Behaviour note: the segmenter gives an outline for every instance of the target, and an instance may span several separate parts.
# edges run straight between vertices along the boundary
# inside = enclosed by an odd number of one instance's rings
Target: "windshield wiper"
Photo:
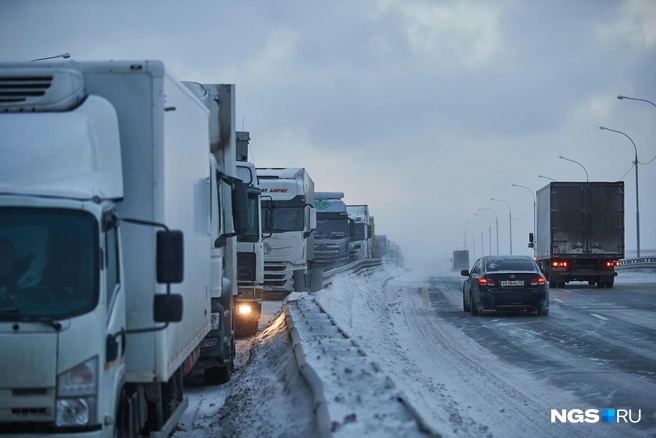
[[[53,328],[57,331],[61,330],[62,326],[58,321],[55,321],[51,319],[45,318],[38,318],[33,320],[33,321],[42,323],[49,326]]]

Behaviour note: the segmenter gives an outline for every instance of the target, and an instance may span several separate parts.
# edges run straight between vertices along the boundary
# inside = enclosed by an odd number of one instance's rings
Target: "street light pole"
[[[463,229],[460,230],[464,232],[470,232],[468,233],[472,234],[473,253],[473,258],[474,260],[478,259],[476,258],[475,239],[475,235],[469,230],[463,228]],[[464,233],[463,234],[464,236]]]
[[[543,178],[546,179],[556,182],[558,181],[552,178],[541,175],[538,175],[539,178]]]
[[[607,128],[601,125],[599,128],[601,130],[605,130],[621,134],[629,139],[633,145],[635,154],[634,158],[636,187],[636,232],[637,254],[637,258],[641,258],[640,251],[640,232],[639,209],[639,191],[638,168],[638,161],[637,148],[633,140],[628,135],[623,132]],[[636,100],[642,100],[640,99],[633,99]]]
[[[478,211],[488,210],[491,211],[495,214],[496,222],[496,254],[499,255],[499,241],[498,222],[498,216],[495,210],[491,209],[487,209],[485,208],[483,209],[478,209]]]
[[[468,224],[475,225],[479,227],[481,231],[481,253],[483,257],[484,255],[484,251],[483,234],[483,227],[478,224],[470,222],[466,223]]]
[[[560,159],[563,159],[577,164],[583,168],[586,174],[586,182],[589,182],[588,173],[585,167],[580,163],[574,160],[569,159],[563,156],[559,156]]]
[[[512,219],[511,208],[509,204],[505,201],[495,198],[491,198],[491,200],[502,202],[506,204],[508,206],[509,210],[509,217],[510,235],[510,255],[512,255]]]
[[[616,97],[620,100],[624,100],[623,99],[639,101],[646,102],[656,107],[656,104],[648,100],[636,98],[633,98],[625,96],[620,95]]]
[[[532,190],[527,187],[515,184],[511,184],[515,187],[518,187],[523,188],[529,191],[533,197],[534,201],[533,206],[533,218],[534,234],[534,238],[537,243],[537,232],[536,211],[536,199],[535,194]],[[535,246],[533,247],[535,253],[537,251],[537,247]]]
[[[489,218],[487,216],[476,213],[473,214],[477,216],[484,217],[488,222],[489,226],[488,230],[489,244],[489,255],[492,255],[491,236],[491,222]]]

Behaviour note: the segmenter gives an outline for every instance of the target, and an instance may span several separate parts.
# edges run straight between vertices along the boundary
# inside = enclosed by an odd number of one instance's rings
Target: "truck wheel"
[[[613,288],[614,285],[614,281],[611,280],[611,281],[605,283],[605,287],[608,288]]]
[[[588,284],[591,286],[593,286],[597,283],[593,280],[588,280]]]
[[[566,283],[564,282],[558,282],[557,284],[557,288],[565,288]]]
[[[205,369],[204,372],[204,381],[206,385],[217,385],[225,383],[230,380],[230,365],[224,365],[222,366],[217,366]]]
[[[597,284],[597,288],[603,288],[605,287],[605,283],[601,281],[597,281],[596,286]]]

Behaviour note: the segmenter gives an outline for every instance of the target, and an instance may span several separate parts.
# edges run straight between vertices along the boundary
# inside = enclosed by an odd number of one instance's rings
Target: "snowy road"
[[[575,286],[551,290],[551,314],[547,317],[512,314],[473,317],[462,311],[461,277],[451,274],[428,277],[390,267],[368,276],[342,275],[333,279],[331,287],[312,295],[339,325],[393,381],[433,430],[447,437],[503,437],[610,436],[645,437],[656,436],[656,274],[621,274],[612,290]],[[296,368],[284,319],[275,319],[281,303],[268,303],[271,327],[256,337],[242,342],[242,360],[230,383],[217,387],[189,387],[191,403],[175,438],[222,436],[316,436],[312,394]],[[631,409],[634,421],[640,409],[640,423],[551,423],[550,409],[608,409]],[[374,416],[376,405],[367,405]]]

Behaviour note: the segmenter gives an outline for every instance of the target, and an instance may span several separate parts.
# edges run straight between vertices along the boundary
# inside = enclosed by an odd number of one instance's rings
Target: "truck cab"
[[[318,265],[327,267],[336,265],[348,260],[349,254],[349,242],[355,233],[355,223],[349,216],[346,205],[343,200],[344,193],[340,192],[316,192],[314,205],[317,211],[317,228],[315,234],[314,250],[315,252],[315,260]]]

